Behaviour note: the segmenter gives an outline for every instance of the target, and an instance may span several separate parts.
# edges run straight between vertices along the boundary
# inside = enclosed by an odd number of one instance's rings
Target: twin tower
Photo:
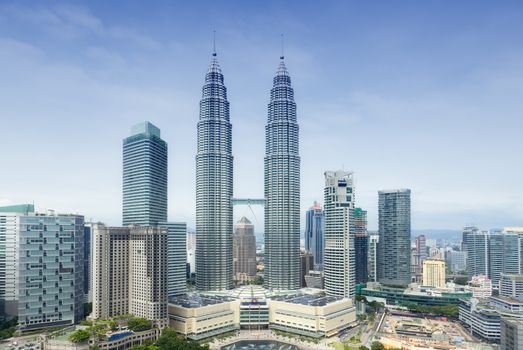
[[[197,125],[198,139],[196,162],[196,288],[202,291],[233,289],[233,248],[232,244],[233,224],[233,177],[232,128],[224,78],[214,52],[213,57],[205,78],[200,105],[200,117]],[[299,128],[296,117],[296,105],[290,77],[282,55],[279,66],[273,81],[268,108],[268,119],[266,127],[266,151],[264,161],[265,229],[265,258],[264,287],[270,290],[291,290],[300,288],[300,179]]]

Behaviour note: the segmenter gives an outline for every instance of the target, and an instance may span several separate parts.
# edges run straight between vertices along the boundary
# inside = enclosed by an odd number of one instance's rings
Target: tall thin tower
[[[291,290],[300,288],[300,168],[299,145],[299,129],[296,117],[296,105],[290,77],[284,62],[283,54],[278,69],[273,81],[268,108],[268,123],[266,127],[266,154],[264,162],[265,192],[266,203],[265,212],[265,287],[274,290]]]
[[[200,118],[197,125],[198,135],[198,140],[196,162],[196,286],[198,290],[218,290],[229,289],[233,287],[233,267],[232,250],[233,216],[232,198],[233,194],[233,163],[231,134],[232,128],[229,116],[229,105],[223,76],[214,51],[210,66],[205,77],[200,104]]]

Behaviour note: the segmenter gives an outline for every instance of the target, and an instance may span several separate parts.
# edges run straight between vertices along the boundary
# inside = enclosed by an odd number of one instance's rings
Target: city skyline
[[[32,126],[23,133],[9,131],[0,142],[1,148],[9,150],[5,160],[16,170],[30,154],[39,170],[37,175],[15,171],[4,173],[5,185],[0,188],[0,205],[32,202],[62,212],[75,212],[112,225],[120,223],[120,140],[128,135],[129,126],[148,119],[160,128],[171,148],[169,167],[169,217],[194,228],[194,161],[198,95],[212,45],[212,29],[218,29],[217,47],[226,72],[232,111],[235,165],[235,195],[239,197],[261,197],[263,192],[263,130],[265,122],[266,95],[279,51],[279,34],[285,32],[285,56],[296,87],[301,126],[302,186],[301,214],[322,195],[322,174],[326,169],[343,166],[356,174],[360,206],[369,212],[369,229],[377,229],[377,190],[405,187],[412,188],[412,228],[460,228],[469,223],[488,228],[518,225],[522,218],[522,189],[517,178],[522,165],[510,159],[511,150],[521,149],[521,139],[516,135],[521,126],[519,94],[522,78],[516,41],[522,26],[514,21],[522,7],[510,4],[494,8],[476,3],[466,25],[453,22],[469,8],[466,4],[452,6],[456,14],[443,14],[443,6],[412,7],[405,15],[407,25],[389,21],[379,25],[370,20],[384,15],[375,7],[335,4],[323,8],[322,19],[332,14],[337,20],[320,30],[321,18],[311,22],[317,33],[303,25],[311,20],[312,4],[293,9],[286,7],[270,21],[267,13],[254,6],[239,7],[236,12],[254,21],[226,24],[227,17],[183,37],[172,31],[167,37],[149,18],[162,10],[155,5],[135,26],[118,17],[108,16],[102,4],[52,5],[44,8],[33,4],[6,3],[0,7],[4,35],[0,38],[2,70],[8,87],[1,98],[5,109],[1,119],[17,131],[29,121]],[[82,170],[75,176],[57,171],[44,160],[51,156],[67,157],[71,167]],[[328,137],[334,147],[360,143],[357,153],[349,148],[346,157],[320,152]],[[436,26],[444,18],[457,35],[449,40],[448,29]],[[254,27],[266,22],[274,27],[262,34]],[[342,27],[344,20],[334,12],[347,9],[347,28]],[[262,230],[261,210],[256,209],[256,227]],[[486,164],[496,172],[497,181],[491,181],[493,171],[479,171]],[[138,16],[131,6],[123,11],[132,18]],[[426,25],[414,19],[416,13],[426,16]],[[502,39],[487,32],[496,25]],[[221,14],[232,7],[226,3],[222,9],[211,8]],[[389,133],[403,136],[393,144]],[[180,5],[180,14],[168,13],[176,18],[188,10]],[[477,190],[489,182],[488,194]],[[403,157],[399,162],[390,155],[400,152]],[[236,209],[234,221],[245,214]],[[389,60],[375,58],[384,51]],[[289,21],[274,26],[284,15]],[[78,48],[79,55],[70,54],[71,48]],[[210,10],[201,13],[205,19],[211,15]],[[159,24],[166,24],[167,17],[160,17]],[[426,171],[426,159],[430,159],[430,171]],[[378,34],[387,36],[385,40],[374,38]],[[410,57],[410,67],[401,59]],[[420,44],[430,41],[432,49]],[[349,127],[336,130],[339,123]],[[419,34],[408,31],[419,27]],[[108,171],[98,171],[99,165]],[[96,167],[86,165],[95,161]]]

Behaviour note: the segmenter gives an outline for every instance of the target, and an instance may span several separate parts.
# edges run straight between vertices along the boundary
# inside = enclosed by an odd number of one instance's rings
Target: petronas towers
[[[233,185],[232,127],[229,114],[229,103],[227,99],[227,93],[222,73],[214,52],[212,61],[205,77],[205,83],[202,90],[202,98],[200,102],[200,118],[197,126],[198,136],[196,163],[196,285],[199,290],[216,290],[229,289],[233,287],[233,260],[232,255],[233,209],[232,205]]]
[[[233,285],[232,237],[233,231],[233,167],[232,142],[228,100],[223,76],[216,57],[215,52],[206,76],[200,107],[200,118],[198,124],[198,141],[196,161],[196,288],[203,291],[230,289]],[[299,129],[296,118],[296,106],[291,85],[291,80],[282,56],[278,69],[273,81],[268,108],[268,122],[266,126],[266,153],[264,163],[265,225],[265,261],[264,284],[266,288],[273,290],[287,290],[298,289],[300,285],[300,182]]]

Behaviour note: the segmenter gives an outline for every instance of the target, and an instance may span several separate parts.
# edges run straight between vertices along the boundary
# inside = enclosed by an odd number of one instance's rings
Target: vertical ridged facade
[[[265,211],[265,269],[264,273],[265,287],[271,290],[291,290],[300,288],[300,168],[299,145],[299,129],[296,117],[296,104],[289,74],[282,58],[273,81],[268,108],[268,123],[266,127],[266,154],[264,162],[264,190],[266,202]]]
[[[383,284],[398,285],[408,285],[411,281],[411,223],[410,221],[411,193],[409,189],[397,189],[399,190],[379,191],[378,209],[379,219],[379,233],[380,235],[378,247],[378,265],[377,269],[378,281]]]
[[[167,221],[167,143],[160,138],[160,129],[148,122],[144,122],[135,126],[131,130],[131,135],[123,140],[123,226],[134,224],[144,226],[154,226],[161,222]]]
[[[353,298],[355,292],[355,257],[354,234],[355,221],[354,214],[355,191],[353,173],[341,170],[325,172],[324,204],[325,216],[325,243],[324,264],[325,290],[328,296],[347,297]]]
[[[229,114],[229,104],[223,76],[217,60],[213,58],[205,78],[200,105],[200,118],[197,126],[198,138],[196,164],[196,288],[203,291],[229,289],[233,287],[233,268],[232,249],[233,215],[232,199],[233,193],[233,163],[231,134],[232,130]]]

